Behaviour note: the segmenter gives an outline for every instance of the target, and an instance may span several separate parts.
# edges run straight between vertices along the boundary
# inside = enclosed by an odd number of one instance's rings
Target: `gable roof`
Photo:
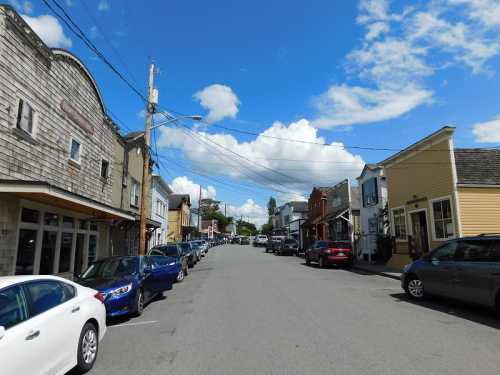
[[[173,210],[178,209],[180,209],[183,201],[187,201],[186,202],[190,207],[190,198],[189,194],[173,194],[169,196],[169,209]]]
[[[365,175],[366,171],[371,170],[369,171],[374,171],[382,169],[382,167],[377,164],[365,164],[365,165],[361,173],[356,179],[360,179]]]
[[[308,210],[308,202],[306,201],[292,201],[294,202],[290,202],[290,204],[293,208],[294,212],[307,212]]]
[[[480,185],[500,185],[500,149],[488,149],[472,148],[470,149],[460,148],[454,150],[457,178],[457,184]]]

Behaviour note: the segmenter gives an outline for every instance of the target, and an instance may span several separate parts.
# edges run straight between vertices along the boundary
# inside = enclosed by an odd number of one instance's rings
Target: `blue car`
[[[75,281],[83,285],[97,290],[103,293],[107,316],[112,317],[132,314],[137,316],[142,314],[145,304],[165,291],[171,289],[181,268],[181,264],[175,258],[163,256],[121,256],[103,259],[92,263]]]

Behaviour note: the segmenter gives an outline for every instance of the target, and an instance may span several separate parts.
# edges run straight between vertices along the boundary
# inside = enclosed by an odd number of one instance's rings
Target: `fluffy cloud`
[[[486,122],[474,124],[473,127],[473,133],[476,138],[476,142],[485,143],[495,143],[500,142],[500,115],[492,120]]]
[[[174,179],[170,185],[173,192],[177,194],[190,194],[191,203],[194,208],[198,206],[199,197],[200,185],[195,183],[185,176],[181,176]],[[208,186],[205,188],[202,187],[202,198],[210,198],[214,199],[216,196],[216,189],[212,186]]]
[[[354,178],[358,176],[364,164],[363,160],[360,156],[351,154],[342,143],[332,142],[329,147],[308,143],[313,142],[327,145],[325,138],[317,136],[318,131],[306,119],[287,125],[277,122],[260,134],[254,141],[240,142],[233,136],[228,134],[211,134],[201,131],[191,133],[181,128],[168,127],[160,129],[161,135],[158,143],[158,147],[173,147],[181,149],[194,168],[201,170],[208,174],[223,175],[238,179],[243,179],[275,190],[280,193],[284,201],[297,198],[307,192],[315,185],[331,185],[347,177]],[[285,142],[275,138],[295,139],[300,142]],[[236,154],[242,155],[246,159],[240,158]]]
[[[225,118],[235,118],[238,112],[238,107],[240,102],[237,96],[230,87],[218,84],[214,84],[207,87],[202,90],[195,93],[193,97],[200,102],[202,107],[209,111],[205,119],[208,124],[213,123],[221,120]]]
[[[108,1],[109,0],[100,0],[98,4],[97,9],[100,11],[108,11],[110,9],[110,5]]]
[[[72,46],[72,42],[70,38],[65,35],[62,25],[59,23],[58,19],[50,15],[41,15],[37,17],[33,17],[24,15],[22,17],[40,38],[50,47],[56,47],[69,48]]]
[[[329,127],[382,121],[396,118],[420,106],[431,102],[434,94],[426,85],[425,78],[433,75],[439,70],[453,65],[468,66],[473,73],[488,72],[487,62],[500,53],[500,7],[497,0],[435,0],[431,2],[415,2],[412,7],[408,7],[396,12],[391,11],[393,4],[400,5],[388,0],[360,0],[357,22],[367,30],[359,48],[349,52],[346,61],[346,69],[350,76],[364,83],[351,85],[346,83],[332,85],[313,102],[318,112],[317,118],[312,122],[316,126]]]
[[[258,227],[262,225],[268,221],[268,215],[267,208],[262,207],[251,199],[247,199],[247,200],[243,205],[239,206],[227,205],[227,215],[232,216],[235,220],[239,220],[241,218],[246,221],[253,223]]]

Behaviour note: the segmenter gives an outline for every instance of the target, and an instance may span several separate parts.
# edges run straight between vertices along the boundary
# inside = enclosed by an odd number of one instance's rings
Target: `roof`
[[[183,201],[186,201],[189,206],[190,204],[190,198],[189,194],[173,194],[169,196],[169,209],[173,210],[178,209],[180,209],[181,205]]]
[[[327,193],[333,190],[335,188],[331,187],[314,187],[314,189],[318,190],[324,193]]]
[[[144,133],[143,131],[134,131],[128,133],[123,136],[124,141],[127,142],[133,141],[137,139],[142,137]]]
[[[365,164],[365,165],[360,175],[360,176],[357,177],[357,179],[361,179],[363,177],[367,170],[374,171],[381,169],[383,168],[380,165],[376,164]]]
[[[168,194],[172,194],[173,192],[169,185],[166,182],[162,177],[161,175],[157,174],[153,174],[151,177],[152,181],[156,181],[167,193]]]
[[[478,148],[464,149],[459,148],[454,150],[458,184],[483,185],[500,185],[500,149],[482,149]]]
[[[308,210],[308,202],[306,201],[292,201],[294,202],[290,202],[290,204],[293,208],[293,211],[296,212],[307,212]]]

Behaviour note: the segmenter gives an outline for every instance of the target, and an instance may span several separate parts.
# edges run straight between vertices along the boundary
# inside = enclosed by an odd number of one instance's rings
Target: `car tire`
[[[176,280],[177,283],[181,283],[184,279],[185,276],[184,273],[183,269],[181,269],[178,274]]]
[[[326,268],[326,263],[323,257],[320,257],[319,260],[319,267],[322,268]]]
[[[97,358],[98,353],[99,343],[98,331],[95,325],[89,322],[87,322],[83,327],[80,336],[78,345],[77,360],[77,364],[75,368],[75,374],[83,374],[91,370]]]
[[[409,276],[405,284],[405,290],[408,295],[412,298],[417,299],[423,299],[424,297],[424,287],[423,282],[415,275],[411,275],[413,276]]]
[[[144,294],[142,289],[139,289],[136,295],[135,308],[135,310],[134,315],[137,316],[137,317],[142,315],[144,308]]]
[[[311,263],[311,262],[308,256],[306,255],[305,254],[305,259],[306,265],[310,265]]]

